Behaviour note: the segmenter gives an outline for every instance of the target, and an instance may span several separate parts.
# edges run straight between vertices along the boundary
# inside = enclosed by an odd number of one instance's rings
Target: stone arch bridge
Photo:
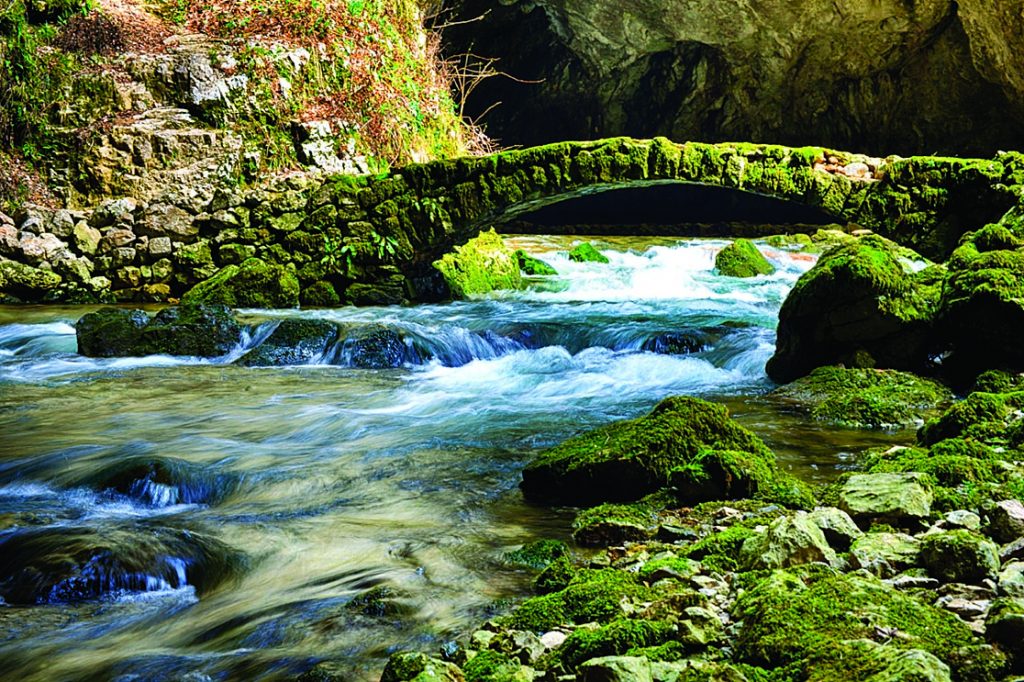
[[[590,193],[668,183],[684,183],[730,188],[814,207],[842,224],[857,223],[936,259],[948,255],[964,232],[998,220],[1016,203],[1024,180],[1024,155],[1009,152],[990,160],[928,157],[878,159],[815,147],[791,148],[775,145],[675,143],[663,138],[641,140],[618,138],[591,142],[567,142],[479,157],[469,157],[409,166],[377,178],[336,177],[327,181],[309,195],[304,230],[322,234],[328,249],[344,249],[349,278],[348,299],[358,303],[428,300],[440,295],[431,262],[482,230],[551,204]]]

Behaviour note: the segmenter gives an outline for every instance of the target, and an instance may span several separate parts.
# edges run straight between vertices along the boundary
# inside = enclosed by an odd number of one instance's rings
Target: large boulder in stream
[[[257,347],[238,360],[238,364],[249,366],[275,366],[309,364],[322,358],[338,339],[339,331],[336,324],[322,320],[287,319],[281,321],[266,339]]]
[[[160,354],[202,357],[217,357],[229,353],[239,342],[243,328],[228,307],[217,305],[184,305],[162,309],[151,320],[144,311],[116,308],[106,308],[84,315],[75,326],[79,353],[91,357],[122,357]]]
[[[222,542],[199,533],[147,524],[120,524],[116,527],[51,527],[19,531],[0,539],[0,597],[9,604],[62,603],[93,599],[117,592],[144,592],[193,586],[200,595],[209,591],[241,568],[243,558]]]
[[[820,366],[838,364],[853,366],[919,370],[927,365],[932,318],[938,299],[941,270],[933,266],[917,273],[907,272],[901,259],[905,252],[883,238],[867,236],[827,252],[816,265],[799,279],[783,305],[779,315],[777,348],[766,369],[771,378],[782,383],[791,381]]]
[[[587,505],[608,501],[633,501],[669,485],[675,486],[681,502],[687,504],[714,499],[758,497],[796,504],[806,504],[810,498],[793,479],[777,470],[774,455],[758,437],[732,420],[724,406],[689,397],[666,398],[646,417],[616,422],[570,439],[542,453],[524,469],[521,487],[527,498],[566,504]]]
[[[358,329],[350,333],[342,344],[340,354],[342,363],[358,369],[391,369],[401,367],[408,363],[419,363],[421,356],[415,346],[400,332],[384,325],[374,325],[364,328]]]
[[[256,258],[250,258],[238,265],[229,265],[223,268],[212,277],[196,285],[182,296],[182,303],[206,303],[221,304],[234,307],[259,308],[298,308],[300,288],[299,282],[294,272],[280,264],[268,263]]]
[[[519,261],[516,255],[492,228],[463,245],[455,247],[454,252],[445,255],[432,264],[443,276],[454,298],[465,298],[472,295],[485,294],[495,290],[510,289],[521,289],[523,285]]]

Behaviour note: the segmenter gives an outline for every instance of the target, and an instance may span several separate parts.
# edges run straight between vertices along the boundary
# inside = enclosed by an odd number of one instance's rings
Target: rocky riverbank
[[[620,501],[582,510],[573,526],[576,550],[561,543],[539,542],[506,556],[508,561],[533,572],[536,595],[437,654],[395,653],[383,674],[382,680],[483,680],[684,681],[1003,680],[1024,672],[1024,466],[1016,435],[1019,377],[991,372],[980,379],[978,390],[921,427],[917,445],[867,452],[858,459],[858,470],[813,494],[772,474],[772,455],[754,435],[732,423],[721,408],[691,399],[669,399],[645,418],[590,433],[543,454],[523,472],[523,492],[557,501],[582,502]],[[323,665],[313,679],[330,679],[330,665]],[[842,391],[833,387],[829,399],[840,399]],[[538,487],[541,470],[550,484]]]

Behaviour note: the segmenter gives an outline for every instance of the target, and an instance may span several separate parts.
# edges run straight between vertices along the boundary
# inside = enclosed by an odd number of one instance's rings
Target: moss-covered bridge
[[[669,183],[686,183],[730,188],[814,207],[842,223],[856,223],[936,258],[950,253],[962,233],[996,221],[1017,203],[1024,180],[1024,154],[1006,153],[989,160],[926,157],[877,159],[814,147],[796,149],[773,145],[676,143],[663,138],[648,140],[618,138],[593,142],[568,142],[480,157],[455,159],[405,167],[383,178],[332,178],[310,196],[302,230],[320,235],[338,275],[347,280],[347,299],[361,303],[393,301],[402,298],[426,301],[440,294],[431,262],[484,229],[568,198],[615,189]]]

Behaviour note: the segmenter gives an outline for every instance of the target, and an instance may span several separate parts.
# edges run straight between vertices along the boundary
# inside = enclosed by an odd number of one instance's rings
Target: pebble
[[[554,649],[560,646],[567,639],[567,635],[563,632],[559,631],[550,631],[540,636],[540,641],[546,650]]]

